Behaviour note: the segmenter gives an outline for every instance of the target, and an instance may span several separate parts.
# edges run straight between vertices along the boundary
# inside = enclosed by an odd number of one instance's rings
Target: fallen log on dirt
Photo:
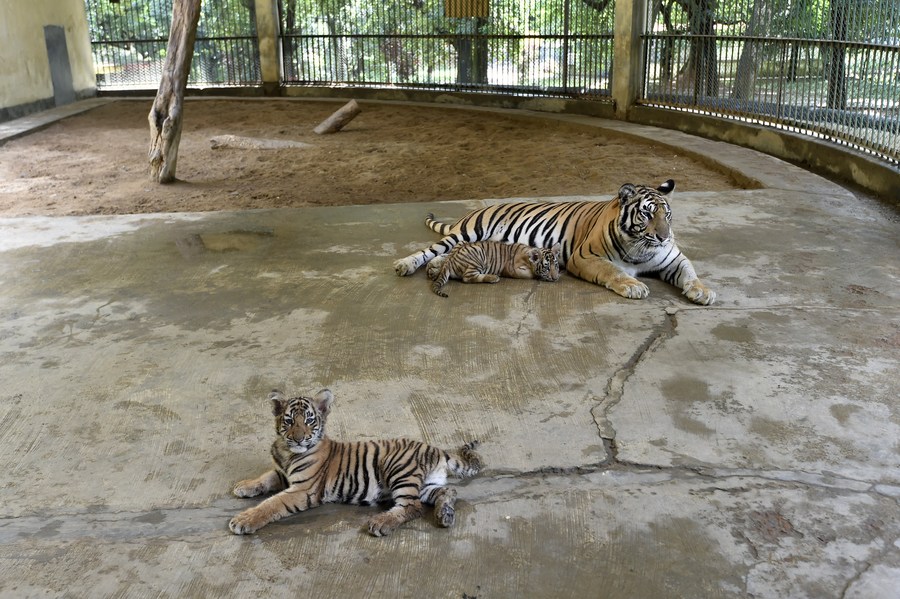
[[[318,125],[314,130],[315,133],[320,134],[334,133],[341,129],[361,112],[361,109],[355,100],[351,100]]]

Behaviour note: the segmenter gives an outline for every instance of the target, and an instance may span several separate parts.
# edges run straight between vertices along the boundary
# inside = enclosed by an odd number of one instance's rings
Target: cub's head
[[[559,279],[561,272],[559,263],[560,259],[561,247],[559,243],[550,248],[528,248],[528,260],[535,279],[546,281],[555,281]]]
[[[659,246],[673,239],[673,234],[670,226],[671,222],[671,211],[667,198],[675,188],[675,182],[670,179],[655,189],[645,186],[629,184],[623,184],[619,191],[618,198],[620,203],[619,222],[620,231],[635,241],[648,246]]]
[[[300,397],[286,399],[280,391],[272,391],[269,395],[275,420],[275,426],[277,434],[284,439],[289,449],[295,453],[303,453],[314,447],[325,435],[325,422],[334,399],[331,390],[323,389],[314,398]]]

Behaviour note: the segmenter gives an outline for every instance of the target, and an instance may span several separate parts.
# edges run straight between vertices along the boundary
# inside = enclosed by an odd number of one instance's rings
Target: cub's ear
[[[540,261],[541,255],[540,249],[532,247],[528,251],[528,258],[531,263],[534,264],[538,263]]]
[[[313,399],[315,406],[323,416],[327,416],[330,412],[334,397],[331,391],[327,388],[321,390]]]
[[[279,417],[286,411],[287,403],[282,392],[274,390],[269,393],[268,398],[272,405],[272,412],[274,416]]]
[[[657,189],[662,195],[667,195],[671,193],[675,188],[675,184],[674,180],[670,179],[659,186]]]
[[[626,183],[621,186],[618,193],[618,197],[623,205],[633,198],[637,194],[636,189],[634,185],[630,183]]]
[[[550,249],[551,251],[557,258],[559,260],[561,256],[561,244],[559,243],[555,243]]]

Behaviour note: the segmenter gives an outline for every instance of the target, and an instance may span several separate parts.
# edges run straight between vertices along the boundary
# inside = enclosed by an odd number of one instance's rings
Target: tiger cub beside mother
[[[688,299],[698,304],[710,305],[717,295],[700,281],[691,263],[676,246],[671,226],[672,213],[667,199],[675,188],[674,180],[668,180],[657,188],[630,184],[622,185],[616,197],[608,201],[520,202],[497,204],[471,212],[451,226],[428,217],[424,224],[444,237],[438,242],[394,263],[395,272],[401,276],[410,275],[434,258],[451,250],[457,243],[490,240],[548,248],[560,243],[562,248],[560,261],[572,275],[605,287],[626,298],[642,299],[649,295],[649,288],[635,276],[652,274],[679,288]]]

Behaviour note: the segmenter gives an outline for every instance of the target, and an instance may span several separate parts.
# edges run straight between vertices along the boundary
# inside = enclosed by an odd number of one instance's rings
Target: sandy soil
[[[715,191],[740,187],[728,175],[673,150],[592,129],[542,120],[446,108],[361,103],[364,111],[338,134],[317,136],[312,129],[341,105],[329,102],[209,100],[187,102],[176,173],[179,182],[160,186],[148,180],[149,100],[121,100],[62,121],[0,147],[0,215],[70,215],[208,211],[258,208],[387,203],[484,198],[530,197],[610,193],[626,182],[656,184],[673,177],[678,189]],[[305,142],[309,147],[284,149],[213,149],[212,137],[232,135],[271,140]]]

